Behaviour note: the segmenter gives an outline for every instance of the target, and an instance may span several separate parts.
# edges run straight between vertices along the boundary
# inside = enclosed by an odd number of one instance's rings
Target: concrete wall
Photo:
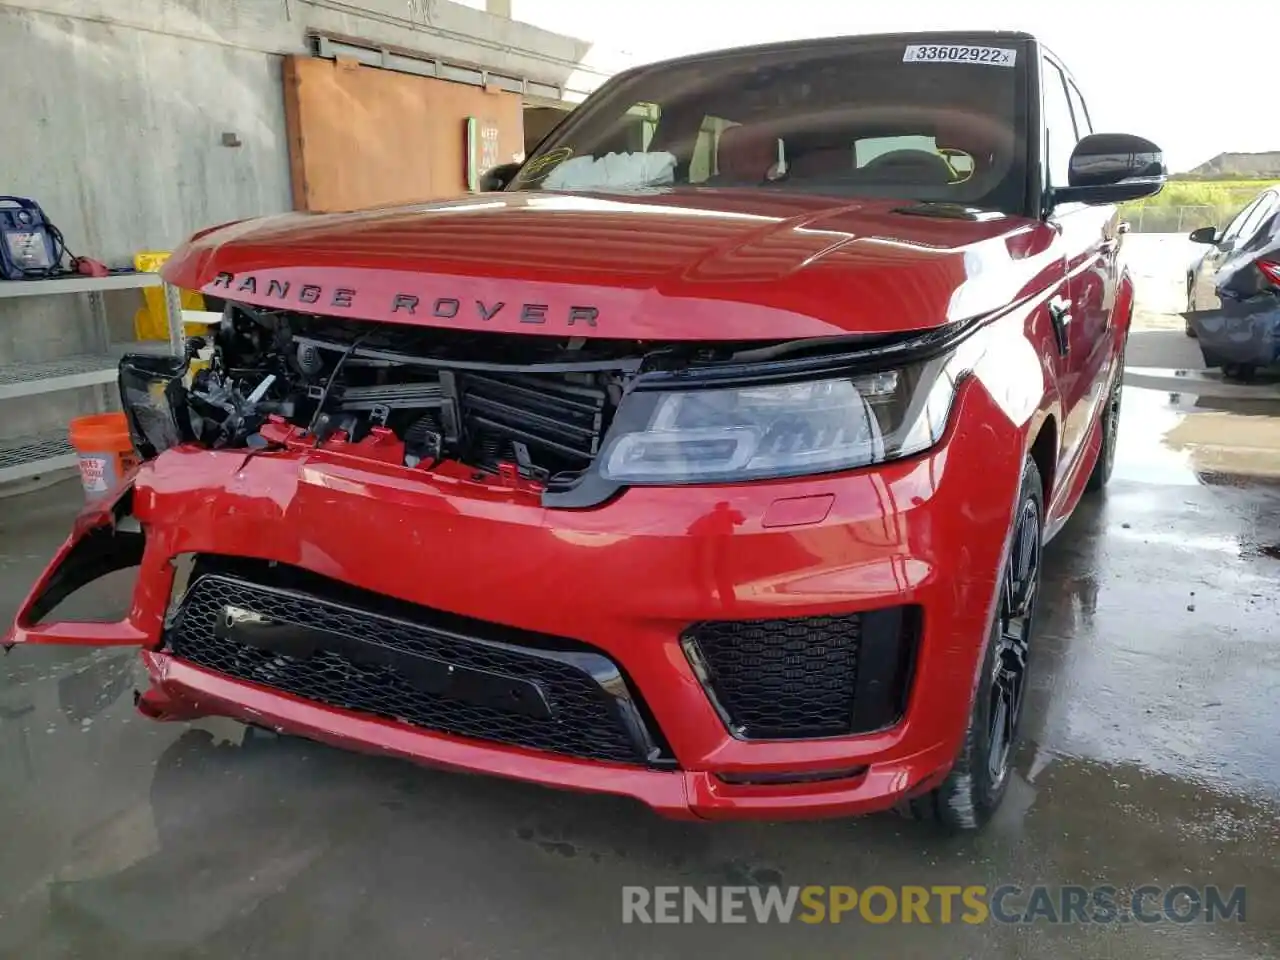
[[[36,198],[63,231],[72,249],[112,263],[128,263],[135,251],[149,247],[166,249],[201,225],[288,208],[290,194],[279,58],[239,47],[159,34],[81,19],[25,14],[0,6],[0,56],[5,64],[6,96],[0,99],[0,129],[13,132],[0,152],[0,182],[7,192]],[[243,146],[221,146],[222,132],[235,132]]]
[[[62,231],[72,252],[125,266],[140,249],[170,249],[199,226],[288,208],[290,198],[279,57],[235,46],[155,33],[92,20],[28,13],[0,6],[0,58],[5,64],[5,95],[0,98],[0,128],[6,132],[0,154],[0,192],[35,198]],[[105,348],[103,332],[85,295],[0,300],[0,363],[46,360]],[[89,389],[0,404],[0,439],[57,429],[75,414],[93,410],[111,394]],[[141,295],[123,292],[105,298],[113,328],[127,336]],[[243,146],[221,147],[222,132],[236,132]]]
[[[290,188],[281,81],[281,54],[307,52],[306,30],[316,29],[471,62],[586,91],[605,78],[581,67],[589,43],[444,0],[92,0],[0,0],[0,63],[4,63],[0,116],[0,193],[34,197],[64,233],[72,251],[123,266],[139,249],[170,249],[200,226],[290,209]],[[103,348],[100,326],[92,320],[87,297],[0,299],[0,364],[42,360]],[[56,428],[101,402],[94,390],[41,396],[37,402],[0,404],[0,443],[15,436]],[[139,295],[125,292],[106,299],[115,333],[128,332]],[[223,146],[222,134],[233,133],[240,146]]]

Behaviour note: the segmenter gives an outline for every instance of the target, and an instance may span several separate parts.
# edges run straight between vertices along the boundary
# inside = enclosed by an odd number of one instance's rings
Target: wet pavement
[[[1280,957],[1280,630],[1280,417],[1266,390],[1218,396],[1133,387],[1127,389],[1117,475],[1104,498],[1086,501],[1046,553],[1046,578],[1026,739],[1005,806],[984,834],[952,838],[892,816],[819,823],[698,825],[668,822],[625,800],[555,792],[511,782],[444,773],[246,731],[234,723],[157,724],[134,713],[135,657],[132,653],[22,649],[0,661],[0,958],[390,958],[679,957],[688,956],[1213,958]],[[1247,887],[1244,923],[1004,925],[869,923],[856,918],[839,925],[622,925],[622,885],[1030,885],[1110,884],[1126,892],[1142,884]],[[7,617],[65,529],[79,491],[65,484],[0,502],[0,616]],[[82,614],[120,608],[124,588],[116,581],[78,599]]]

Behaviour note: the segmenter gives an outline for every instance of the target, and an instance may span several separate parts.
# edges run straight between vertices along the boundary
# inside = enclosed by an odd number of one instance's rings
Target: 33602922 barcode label
[[[929,62],[970,63],[1006,67],[1014,67],[1016,60],[1016,49],[963,45],[912,44],[907,46],[904,52],[903,62]]]

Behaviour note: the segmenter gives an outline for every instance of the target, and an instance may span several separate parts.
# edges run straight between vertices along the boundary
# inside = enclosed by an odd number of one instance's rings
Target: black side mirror
[[[521,163],[511,162],[494,167],[484,173],[480,179],[480,192],[491,192],[504,190],[514,179],[521,167]]]
[[[1206,226],[1195,229],[1189,234],[1189,238],[1192,242],[1202,244],[1217,244],[1219,236],[1216,226]]]
[[[1162,189],[1168,177],[1160,148],[1144,138],[1126,134],[1090,134],[1077,143],[1069,162],[1068,186],[1052,189],[1052,203],[1081,202],[1091,204],[1104,204],[1124,202],[1154,195]]]

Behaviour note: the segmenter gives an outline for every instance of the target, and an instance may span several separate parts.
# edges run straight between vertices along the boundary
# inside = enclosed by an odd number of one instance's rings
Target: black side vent
[[[833,616],[733,621],[706,621],[692,625],[682,637],[685,651],[731,733],[749,740],[813,739],[867,732],[893,725],[904,712],[918,633],[919,608],[897,608]]]

